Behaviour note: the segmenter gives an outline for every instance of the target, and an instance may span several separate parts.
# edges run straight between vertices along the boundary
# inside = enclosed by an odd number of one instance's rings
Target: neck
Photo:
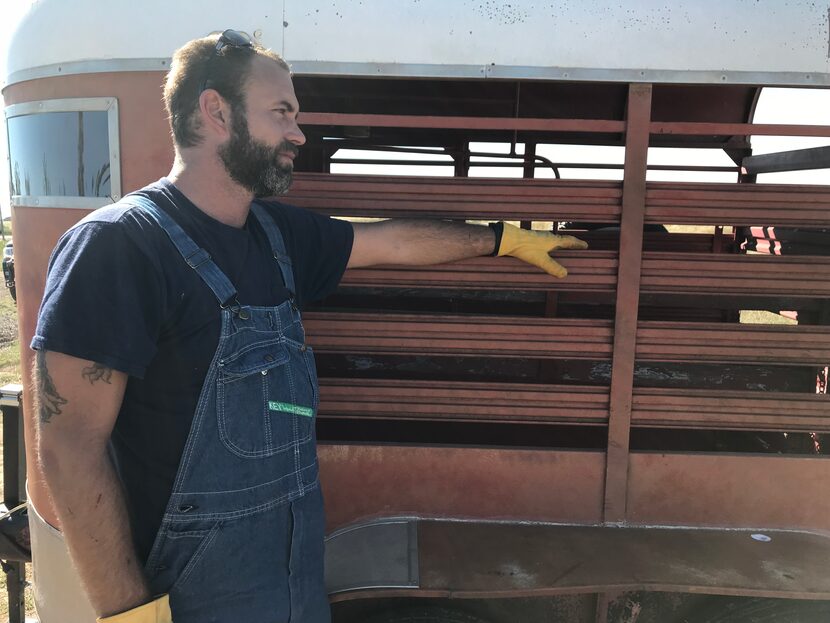
[[[177,152],[173,166],[168,176],[171,182],[200,210],[216,220],[233,227],[239,228],[243,227],[247,219],[253,195],[233,181],[228,175],[218,158],[211,159],[184,158]]]

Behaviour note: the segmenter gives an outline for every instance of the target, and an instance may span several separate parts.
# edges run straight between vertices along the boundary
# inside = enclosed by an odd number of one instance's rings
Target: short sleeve
[[[49,350],[96,362],[140,378],[154,356],[164,308],[164,289],[159,270],[150,254],[138,245],[123,223],[90,221],[76,226],[60,239],[50,259],[44,295],[39,314],[36,332],[30,347],[36,350]]]
[[[297,207],[280,205],[277,212],[277,221],[281,228],[289,234],[285,236],[289,254],[292,258],[297,286],[297,298],[302,307],[326,297],[334,292],[343,276],[351,253],[354,235],[352,225],[347,221],[336,219]]]

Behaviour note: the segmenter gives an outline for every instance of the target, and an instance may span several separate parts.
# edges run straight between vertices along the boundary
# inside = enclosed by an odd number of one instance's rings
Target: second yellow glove
[[[107,617],[99,617],[96,623],[172,623],[172,617],[169,605],[169,599],[168,595],[164,595],[146,604],[119,614]]]

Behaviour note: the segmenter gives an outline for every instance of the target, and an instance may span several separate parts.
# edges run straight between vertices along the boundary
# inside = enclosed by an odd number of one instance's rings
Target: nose
[[[304,134],[301,130],[296,120],[294,120],[292,126],[286,134],[286,140],[297,146],[301,146],[306,143],[306,138]]]

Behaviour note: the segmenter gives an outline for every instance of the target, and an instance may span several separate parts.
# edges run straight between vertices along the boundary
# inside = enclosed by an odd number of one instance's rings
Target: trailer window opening
[[[9,106],[6,110],[6,118],[9,153],[9,178],[10,194],[15,205],[91,208],[100,207],[120,198],[120,169],[118,153],[117,106],[113,98],[82,98],[33,102]]]
[[[454,173],[454,163],[452,157],[440,148],[391,147],[384,149],[361,148],[357,146],[337,149],[332,155],[330,169],[333,174],[395,175],[408,176],[431,176],[452,177]]]
[[[547,167],[537,167],[535,177],[542,179],[552,179],[556,178],[582,180],[622,181],[625,152],[625,148],[621,146],[558,144],[557,144],[538,144],[536,148],[536,154],[554,164],[554,169]]]
[[[647,165],[648,165],[646,181],[684,182],[735,183],[739,172],[739,168],[722,149],[663,147],[649,147]]]
[[[830,91],[826,89],[805,89],[764,87],[760,94],[753,123],[766,124],[819,125],[830,125]],[[753,149],[753,156],[781,153],[809,149],[830,147],[830,137],[752,136],[751,140]],[[821,168],[759,173],[756,182],[766,184],[801,184],[830,185],[830,163],[826,156],[819,161]]]

